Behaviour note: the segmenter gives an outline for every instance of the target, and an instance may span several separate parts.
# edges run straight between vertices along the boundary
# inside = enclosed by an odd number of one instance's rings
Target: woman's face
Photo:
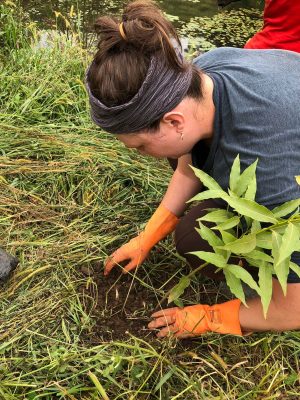
[[[124,134],[116,135],[119,140],[128,148],[136,149],[139,153],[143,155],[147,155],[158,158],[178,158],[181,156],[190,152],[193,146],[190,146],[187,142],[187,140],[181,139],[181,134],[174,132],[170,132],[170,129],[164,129],[162,126],[159,131],[153,132],[143,132],[128,134]]]
[[[208,107],[204,107],[193,99],[184,99],[175,109],[165,114],[160,122],[159,129],[155,132],[142,131],[137,133],[121,134],[115,136],[128,148],[136,149],[139,153],[159,158],[178,158],[186,154],[190,153],[195,144],[200,140],[212,138],[213,130],[214,109],[209,112]]]

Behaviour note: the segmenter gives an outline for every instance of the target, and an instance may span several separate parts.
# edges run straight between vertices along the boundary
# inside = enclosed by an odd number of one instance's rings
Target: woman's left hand
[[[161,338],[171,334],[178,338],[186,338],[198,336],[210,331],[216,332],[222,334],[227,334],[242,335],[242,333],[239,318],[239,313],[241,302],[239,299],[234,299],[220,304],[216,304],[211,306],[203,304],[198,304],[181,308],[177,307],[161,310],[152,314],[153,321],[149,323],[148,327],[152,330],[156,329],[160,329],[157,335],[157,337]]]
[[[198,304],[200,305],[190,306],[182,308],[176,307],[161,310],[152,314],[151,316],[154,320],[148,324],[148,328],[152,330],[160,328],[160,330],[157,334],[157,337],[161,338],[170,335],[179,338],[183,338],[194,337],[206,332],[209,330],[206,320],[205,308],[208,306]]]

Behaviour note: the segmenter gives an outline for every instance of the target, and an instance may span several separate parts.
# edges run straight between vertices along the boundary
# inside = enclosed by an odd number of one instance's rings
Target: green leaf
[[[254,176],[249,185],[246,191],[244,196],[246,199],[254,201],[255,199],[257,188],[257,186],[256,177]]]
[[[245,299],[245,296],[241,282],[241,280],[234,275],[231,271],[226,268],[223,271],[225,276],[226,282],[230,290],[237,298],[241,300],[244,305],[247,306]]]
[[[298,228],[292,223],[288,223],[288,224],[282,237],[281,244],[279,250],[278,259],[275,261],[279,264],[281,264],[286,258],[290,257],[292,253],[296,250],[299,243],[299,238],[300,234]]]
[[[201,229],[196,229],[202,238],[202,239],[207,241],[212,247],[218,246],[222,246],[223,245],[223,241],[214,233],[212,229],[209,228],[200,222],[199,224],[200,228]]]
[[[256,168],[258,160],[256,160],[256,161],[244,170],[239,179],[237,183],[237,189],[236,194],[239,196],[243,195],[247,190],[251,182],[253,187],[252,187],[251,191],[253,191],[255,187],[256,190],[256,175],[255,177]],[[250,195],[250,191],[249,194],[247,195]],[[252,181],[254,180],[255,182]]]
[[[276,231],[272,231],[272,255],[274,259],[275,263],[278,259],[279,255],[279,250],[282,242],[282,238],[280,234],[279,235]]]
[[[261,230],[261,225],[259,221],[253,220],[252,222],[251,229],[251,233],[255,233]]]
[[[191,199],[186,202],[187,203],[189,203],[195,201],[201,201],[209,199],[219,198],[223,198],[224,194],[224,192],[226,196],[226,192],[225,192],[218,190],[208,190],[201,192],[196,195]]]
[[[244,218],[246,223],[247,229],[248,230],[251,228],[253,219],[249,217],[245,216],[242,218]]]
[[[285,203],[273,209],[272,211],[275,217],[278,218],[285,216],[293,212],[296,208],[300,206],[300,198],[298,199],[292,200]]]
[[[175,367],[172,367],[167,373],[163,375],[158,383],[155,387],[153,391],[153,393],[157,392],[172,376],[176,370]]]
[[[187,276],[183,276],[175,286],[171,289],[168,299],[168,304],[176,300],[183,294],[185,290],[190,284],[190,280]]]
[[[226,221],[217,225],[211,229],[218,230],[227,230],[232,228],[238,225],[240,221],[240,218],[237,216],[233,216],[235,217],[230,218]]]
[[[266,262],[262,262],[260,267],[259,268],[259,283],[261,298],[262,305],[263,307],[264,317],[266,318],[269,306],[272,296],[272,266]]]
[[[285,259],[280,263],[277,261],[279,260],[280,248],[282,244],[282,236],[275,231],[273,231],[272,234],[272,255],[274,259],[274,269],[276,274],[278,278],[278,280],[282,288],[284,295],[286,295],[287,287],[287,279],[289,271],[289,269],[290,257]]]
[[[224,196],[223,199],[234,209],[239,213],[245,216],[247,216],[253,219],[261,222],[265,222],[276,223],[277,221],[272,212],[267,208],[251,200],[246,199],[242,198],[237,198],[232,196]]]
[[[244,282],[251,288],[255,290],[259,295],[260,293],[260,289],[259,287],[250,273],[244,268],[238,265],[230,264],[225,268],[228,270],[235,276]]]
[[[219,268],[224,268],[226,265],[227,261],[222,255],[204,251],[197,251],[193,252],[189,252],[188,254],[192,254],[197,256],[198,258],[210,263],[218,267]]]
[[[289,272],[289,268],[290,258],[291,257],[287,258],[281,263],[279,264],[274,264],[274,269],[282,288],[284,295],[286,295],[287,289],[287,280]]]
[[[222,188],[211,176],[207,174],[203,171],[192,166],[191,166],[196,176],[200,179],[204,186],[211,190],[222,191],[225,193]]]
[[[251,258],[251,257],[246,256],[244,257],[248,264],[253,266],[254,267],[259,268],[263,265],[261,264],[266,262],[267,261],[256,260],[255,258]],[[268,264],[268,265],[271,269],[273,274],[275,274],[274,267],[273,269],[273,264],[269,263]]]
[[[291,261],[290,262],[289,268],[293,271],[300,277],[300,266],[297,264]]]
[[[223,239],[224,244],[227,244],[235,241],[236,239],[237,241],[237,237],[236,237],[230,233],[225,231],[221,231],[222,241]]]
[[[255,249],[256,245],[256,236],[253,234],[247,234],[249,235],[245,235],[238,239],[232,242],[228,243],[222,247],[223,249],[228,250],[236,254],[245,254],[250,252]]]
[[[174,304],[178,307],[183,308],[184,306],[184,305],[183,301],[179,298],[175,300],[174,299]]]
[[[207,241],[212,248],[214,249],[215,253],[222,255],[223,257],[227,257],[228,253],[228,252],[217,247],[219,246],[223,246],[224,244],[221,238],[216,235],[213,231],[213,230],[207,227],[200,222],[199,225],[200,225],[200,229],[196,228],[196,231],[199,233],[203,240]]]
[[[101,396],[103,400],[109,400],[109,399],[104,388],[95,374],[90,371],[88,371],[88,375],[91,380],[95,386],[98,392]]]
[[[200,221],[204,221],[217,223],[221,223],[226,221],[230,218],[234,216],[234,214],[233,213],[226,210],[220,209],[219,210],[215,210],[210,212],[206,214],[202,217],[197,220]]]
[[[273,259],[270,255],[267,254],[262,251],[258,250],[253,250],[247,254],[247,258],[248,257],[252,259],[259,260],[263,262],[264,261],[273,263],[274,260]]]
[[[233,192],[236,192],[238,186],[237,186],[239,178],[240,178],[240,161],[239,154],[238,154],[235,159],[232,166],[230,174],[229,184],[230,188]]]
[[[264,231],[264,232],[259,233],[256,235],[256,239],[257,247],[260,247],[266,249],[272,249],[272,232],[268,231]]]

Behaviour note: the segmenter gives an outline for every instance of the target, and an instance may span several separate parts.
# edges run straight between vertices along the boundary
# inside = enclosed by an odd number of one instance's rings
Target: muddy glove
[[[5,281],[8,277],[11,272],[16,268],[19,262],[17,258],[14,257],[0,248],[0,281]]]
[[[174,230],[179,220],[175,215],[162,205],[160,205],[148,222],[144,230],[138,236],[134,238],[114,252],[105,263],[104,275],[108,275],[112,268],[119,263],[128,260],[129,262],[124,268],[124,272],[127,272],[139,266],[146,258],[153,246]]]
[[[238,0],[217,0],[217,2],[218,6],[219,6],[223,7],[228,5],[229,4],[233,2],[240,1]]]
[[[239,312],[241,301],[237,299],[211,306],[205,305],[195,305],[182,308],[176,307],[159,311],[150,316],[155,319],[148,324],[149,329],[153,329],[162,328],[157,335],[159,337],[163,337],[172,333],[175,337],[184,338],[198,336],[204,333],[211,331],[222,334],[227,334],[242,335],[239,319]]]

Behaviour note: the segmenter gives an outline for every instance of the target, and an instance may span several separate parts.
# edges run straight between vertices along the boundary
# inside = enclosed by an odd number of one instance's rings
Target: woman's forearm
[[[162,203],[166,208],[179,217],[183,214],[187,207],[186,202],[189,200],[201,190],[202,184],[189,166],[190,161],[190,156],[185,156],[179,159],[178,166],[173,175],[168,186],[168,188],[164,197]]]
[[[295,330],[300,329],[300,283],[288,284],[287,294],[285,297],[280,286],[280,285],[276,279],[273,279],[273,294],[266,320],[264,316],[261,301],[259,297],[247,301],[248,308],[243,305],[241,305],[239,314],[241,327],[243,332],[247,332],[251,331],[255,332],[264,331],[278,331]]]

